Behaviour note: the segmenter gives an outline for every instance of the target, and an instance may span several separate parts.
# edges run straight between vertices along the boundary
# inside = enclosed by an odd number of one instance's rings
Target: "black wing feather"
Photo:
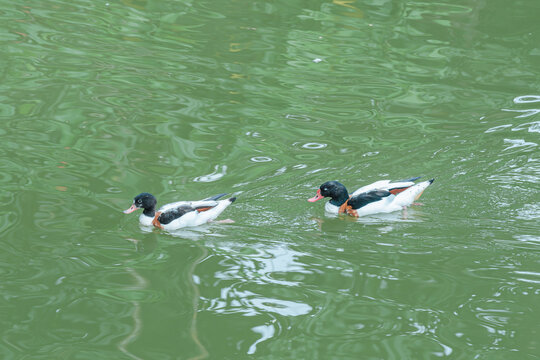
[[[352,197],[348,200],[348,204],[355,210],[360,208],[370,203],[378,201],[388,196],[393,195],[389,191],[385,190],[373,190],[371,191],[365,192]]]
[[[165,225],[179,218],[187,213],[197,210],[195,208],[189,205],[183,205],[176,208],[171,209],[161,214],[158,218],[159,223]]]

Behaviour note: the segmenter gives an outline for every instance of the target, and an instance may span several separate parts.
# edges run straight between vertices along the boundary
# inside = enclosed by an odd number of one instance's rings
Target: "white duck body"
[[[396,195],[393,194],[383,198],[381,200],[370,203],[356,210],[357,215],[358,217],[370,215],[378,213],[388,213],[401,210],[406,207],[412,205],[413,203],[431,183],[430,181],[425,181],[414,185]]]
[[[220,194],[213,197],[197,201],[180,201],[164,205],[157,211],[155,211],[156,200],[153,195],[146,193],[141,193],[135,198],[132,206],[123,212],[127,214],[143,207],[144,211],[139,217],[139,221],[142,226],[156,226],[170,231],[179,229],[184,227],[197,226],[211,221],[218,217],[236,198],[231,198],[224,200],[217,200],[227,194]]]
[[[418,183],[414,183],[414,178],[406,181],[393,182],[389,180],[380,180],[368,185],[362,187],[353,192],[350,198],[366,196],[371,192],[380,190],[390,192],[397,192],[384,197],[355,209],[355,216],[359,217],[379,213],[387,213],[397,211],[411,205],[434,180],[431,180]],[[330,214],[339,214],[340,207],[329,201],[325,205],[325,211]]]
[[[165,205],[157,211],[162,213],[185,206],[189,206],[194,208],[207,207],[212,207],[208,210],[199,212],[197,210],[189,212],[167,224],[161,224],[162,228],[169,231],[187,227],[198,226],[214,220],[236,199],[232,198],[233,200],[229,199],[216,201],[185,201],[177,202]]]
[[[144,215],[146,214],[142,213],[141,214],[139,217],[139,221],[141,225],[146,226],[153,226],[152,222],[154,218],[155,217]]]
[[[219,203],[219,201],[213,200],[202,200],[198,201],[180,201],[163,205],[157,212],[163,213],[184,206],[188,206],[196,208],[199,207],[216,207]],[[153,226],[154,216],[148,216],[143,213],[139,216],[140,223],[145,226]],[[179,226],[173,229],[177,229],[183,227],[190,226],[190,225]],[[229,202],[227,206],[231,203],[227,200],[221,200]],[[165,228],[165,225],[162,226]],[[219,213],[215,216],[219,215]],[[192,226],[196,225],[191,225]]]

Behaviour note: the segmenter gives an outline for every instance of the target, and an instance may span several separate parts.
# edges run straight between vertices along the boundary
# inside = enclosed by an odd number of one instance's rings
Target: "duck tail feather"
[[[221,193],[223,194],[214,195],[216,196],[209,197],[203,200],[217,200],[226,195],[228,194],[226,193]]]
[[[410,178],[397,181],[398,182],[413,182],[421,178],[423,176],[417,176],[419,177],[414,177]]]

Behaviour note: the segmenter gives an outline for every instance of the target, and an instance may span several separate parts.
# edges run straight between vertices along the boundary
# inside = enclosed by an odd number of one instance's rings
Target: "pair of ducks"
[[[309,202],[315,202],[325,197],[331,198],[325,205],[325,211],[334,214],[346,214],[357,217],[381,213],[387,213],[406,208],[419,198],[423,192],[435,179],[414,183],[421,177],[415,177],[409,179],[393,182],[389,180],[381,180],[362,187],[358,189],[350,195],[344,185],[336,181],[329,181],[322,184],[318,190],[315,197],[308,199]],[[157,199],[149,193],[141,193],[135,197],[132,206],[123,212],[128,214],[142,208],[143,212],[139,218],[141,225],[152,226],[171,231],[186,227],[196,226],[213,221],[232,203],[236,200],[236,196],[221,201],[220,199],[227,194],[221,194],[198,201],[181,201],[164,205],[156,212]]]

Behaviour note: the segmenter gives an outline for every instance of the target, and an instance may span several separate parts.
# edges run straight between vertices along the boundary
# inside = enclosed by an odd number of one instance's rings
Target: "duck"
[[[330,181],[323,183],[317,191],[317,195],[307,200],[310,202],[315,202],[326,197],[331,198],[325,205],[325,209],[328,213],[335,214],[347,214],[356,217],[365,216],[380,213],[387,213],[405,209],[416,201],[427,187],[433,183],[434,179],[416,183],[414,182],[422,177],[414,177],[408,179],[396,181],[386,180],[380,180],[368,185],[359,188],[350,195],[344,185],[337,181]]]
[[[140,224],[146,226],[154,226],[158,228],[170,231],[186,227],[198,226],[212,221],[218,217],[228,206],[236,200],[236,197],[232,197],[222,200],[218,200],[228,194],[220,194],[198,201],[179,201],[164,205],[160,209],[156,211],[157,199],[150,193],[143,192],[134,197],[132,206],[122,212],[129,214],[139,209],[143,209],[142,213],[139,217]]]

